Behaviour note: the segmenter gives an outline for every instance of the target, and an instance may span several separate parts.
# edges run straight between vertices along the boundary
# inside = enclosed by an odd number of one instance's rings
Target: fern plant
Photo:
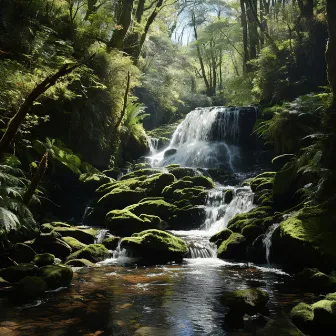
[[[3,242],[11,231],[19,231],[24,234],[36,229],[37,229],[37,225],[30,210],[28,208],[23,202],[23,197],[26,191],[29,181],[24,176],[23,171],[5,164],[1,164],[0,167],[0,243]],[[38,201],[36,195],[33,200]]]
[[[144,133],[143,127],[142,124],[143,119],[149,115],[145,113],[145,107],[143,104],[137,103],[131,103],[127,105],[124,118],[123,121],[122,131],[127,132],[134,135],[137,138],[140,134]]]

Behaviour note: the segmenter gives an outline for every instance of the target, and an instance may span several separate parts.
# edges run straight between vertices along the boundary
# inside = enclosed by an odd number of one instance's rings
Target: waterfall
[[[109,231],[110,230],[104,229],[99,229],[99,230],[95,239],[95,244],[100,244],[106,236]]]
[[[147,141],[150,151],[150,155],[155,155],[157,153],[159,145],[159,139],[157,138],[147,136]]]
[[[279,226],[281,224],[277,223],[272,225],[271,225],[266,232],[263,241],[263,243],[266,249],[266,256],[267,264],[270,265],[270,251],[272,243],[272,237],[275,231]]]
[[[215,108],[199,108],[189,113],[176,129],[169,145],[165,150],[158,152],[153,151],[154,154],[149,158],[153,166],[164,166],[168,164],[175,163],[188,167],[211,168],[226,168],[234,172],[234,162],[240,155],[238,143],[240,132],[240,116],[241,108],[213,107]],[[169,152],[167,150],[174,150]]]
[[[87,216],[89,212],[92,208],[93,207],[85,207],[85,208],[81,221],[80,225],[84,225],[84,222],[87,217]]]

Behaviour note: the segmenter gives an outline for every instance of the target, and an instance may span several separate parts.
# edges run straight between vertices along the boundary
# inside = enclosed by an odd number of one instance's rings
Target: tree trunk
[[[23,197],[23,203],[27,206],[30,202],[39,185],[48,165],[48,152],[46,152],[42,158],[39,164],[39,166],[36,173]]]
[[[35,87],[27,97],[21,106],[18,111],[9,122],[7,128],[0,141],[0,153],[4,153],[9,147],[22,123],[27,115],[31,109],[35,101],[51,87],[57,82],[57,80],[71,73],[75,69],[84,63],[80,62],[73,65],[69,64],[64,65],[53,75],[47,77],[39,84]]]
[[[257,5],[256,0],[251,0],[247,2],[246,12],[248,21],[249,44],[250,46],[249,51],[250,49],[250,60],[256,59],[257,55],[258,35],[257,25],[256,20],[257,19],[254,13],[257,9],[256,10]]]
[[[125,90],[123,104],[123,109],[122,109],[120,117],[116,124],[115,128],[117,129],[120,125],[125,115],[127,106],[129,90],[130,88],[130,78],[131,80],[130,72],[128,72],[127,75],[126,89]]]
[[[119,29],[114,30],[112,37],[108,44],[108,49],[112,49],[115,48],[121,50],[123,49],[124,41],[125,38],[131,23],[133,6],[134,0],[119,0],[118,7],[119,16],[117,19],[117,26],[119,26]]]
[[[327,17],[329,37],[326,54],[326,57],[328,69],[328,79],[332,90],[333,96],[333,100],[332,107],[336,110],[336,19],[335,21],[336,13],[336,0],[327,0]]]
[[[243,31],[243,47],[244,51],[243,56],[243,74],[245,75],[247,72],[247,62],[249,61],[248,50],[248,45],[247,26],[246,11],[245,6],[245,2],[244,0],[240,0],[241,12],[241,24]]]

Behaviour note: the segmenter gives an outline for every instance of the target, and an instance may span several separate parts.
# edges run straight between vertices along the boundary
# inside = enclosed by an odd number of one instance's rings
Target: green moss
[[[204,224],[205,218],[206,220],[206,215],[204,207],[191,205],[188,201],[188,205],[187,206],[180,204],[180,206],[175,209],[172,216],[171,216],[168,221],[170,229],[179,230],[184,230],[199,229],[202,224]]]
[[[56,257],[52,254],[48,253],[44,253],[42,254],[37,254],[34,259],[33,261],[38,267],[47,266],[45,265],[50,265],[54,264],[55,258]]]
[[[146,168],[147,169],[142,169],[134,171],[130,173],[123,175],[120,180],[122,181],[125,180],[135,178],[142,176],[150,176],[156,174],[160,174],[162,173],[162,169],[158,169]]]
[[[175,123],[163,125],[159,127],[149,131],[147,133],[149,136],[157,138],[167,138],[169,142],[169,140],[172,136],[179,124],[180,124],[181,120],[176,122]]]
[[[167,170],[174,168],[179,168],[180,166],[180,164],[170,164],[165,167]]]
[[[256,192],[264,189],[269,189],[270,191],[273,187],[274,182],[274,178],[276,174],[275,172],[265,172],[267,173],[263,173],[251,179],[249,179],[248,183],[251,187],[252,191]]]
[[[73,259],[66,262],[65,265],[73,267],[93,267],[96,265],[90,261],[86,259]]]
[[[188,250],[186,243],[181,239],[167,232],[158,230],[146,230],[139,233],[133,234],[131,237],[123,238],[121,242],[121,247],[131,249],[139,254],[140,256],[152,259],[161,260],[181,260],[183,256]]]
[[[167,168],[169,172],[175,176],[176,178],[181,179],[185,177],[193,177],[199,175],[199,174],[195,169],[189,168],[180,167],[176,167],[174,168]]]
[[[97,174],[83,173],[85,174],[81,174],[79,178],[79,181],[92,191],[94,191],[99,187],[104,184],[112,182],[116,181],[115,180],[110,178],[107,176],[103,174]]]
[[[49,289],[56,289],[56,288],[68,286],[71,282],[73,276],[73,272],[71,268],[65,266],[55,265],[50,265],[40,268],[37,272],[37,276],[42,277],[45,281],[47,284]]]
[[[173,213],[176,208],[174,205],[167,202],[163,200],[149,200],[145,201],[142,201],[137,204],[131,205],[124,209],[130,211],[135,215],[140,216],[141,214],[145,214],[157,216],[164,220],[168,220],[168,219]]]
[[[89,244],[94,242],[97,235],[97,230],[92,228],[88,229],[71,227],[72,228],[60,227],[56,227],[53,232],[56,232],[62,235],[62,237],[72,237],[76,239],[85,244]]]
[[[225,229],[221,231],[214,235],[210,238],[210,242],[212,242],[214,243],[219,247],[221,243],[229,238],[233,232],[229,229]]]
[[[222,242],[218,249],[218,258],[225,259],[245,259],[246,255],[246,238],[242,235],[238,233],[233,232],[229,237],[229,238]]]
[[[109,250],[115,250],[117,248],[120,237],[111,236],[102,240],[102,244]]]
[[[336,292],[334,293],[330,293],[326,295],[325,299],[328,300],[332,301],[336,301]]]
[[[49,223],[46,223],[41,225],[41,232],[45,233],[49,233],[53,231],[56,228],[70,228],[71,226],[69,224],[61,222],[53,222]]]
[[[62,240],[66,242],[71,248],[73,252],[76,251],[77,251],[85,247],[87,245],[80,242],[80,241],[72,237],[62,237]]]
[[[101,206],[107,208],[121,209],[127,206],[138,202],[145,197],[145,190],[139,188],[134,190],[117,188],[111,191],[100,198],[98,202],[98,206]]]
[[[306,336],[299,329],[286,318],[282,317],[277,317],[277,319],[275,320],[270,320],[266,325],[263,330],[257,333],[258,336],[268,336],[272,335],[277,336]]]
[[[203,187],[195,187],[193,188],[177,189],[171,194],[171,198],[176,201],[187,200],[190,204],[195,205],[201,205],[205,204],[208,194],[204,189]]]
[[[175,190],[186,188],[190,188],[193,187],[193,183],[190,181],[182,180],[178,180],[170,185],[165,187],[162,192],[162,195],[166,198],[172,198],[172,196]]]
[[[47,289],[47,284],[43,278],[34,276],[28,276],[19,281],[15,287],[16,293],[20,298],[20,299],[24,298],[25,299],[35,299],[43,295],[44,293]]]
[[[203,175],[198,175],[200,176],[187,176],[182,178],[182,181],[189,181],[193,183],[193,186],[197,186],[206,188],[207,189],[211,189],[215,187],[215,185],[212,179]]]
[[[292,320],[294,324],[304,331],[308,331],[312,326],[314,318],[314,311],[311,305],[303,303],[299,303],[298,305],[293,308],[290,314]]]
[[[71,254],[67,259],[67,261],[74,259],[86,259],[92,262],[97,262],[102,261],[108,257],[109,253],[105,246],[101,244],[92,244],[88,245],[84,248],[78,251]]]
[[[336,328],[336,301],[326,300],[322,300],[313,304],[312,307],[314,311],[314,323],[320,332],[321,335],[326,335],[325,330],[326,332],[327,330],[329,335],[335,334]]]

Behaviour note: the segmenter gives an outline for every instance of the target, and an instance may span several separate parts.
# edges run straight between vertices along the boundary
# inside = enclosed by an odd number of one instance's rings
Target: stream
[[[221,297],[224,293],[240,289],[257,287],[267,292],[270,298],[268,306],[271,318],[288,313],[295,303],[302,301],[302,294],[295,293],[284,284],[289,275],[271,265],[254,265],[250,263],[235,263],[217,259],[215,245],[209,242],[210,237],[226,227],[230,219],[237,214],[247,212],[253,208],[253,194],[249,187],[226,185],[217,183],[216,188],[208,192],[208,198],[205,206],[206,218],[200,229],[188,231],[170,231],[186,240],[190,250],[181,264],[141,266],[124,251],[114,251],[113,256],[92,268],[76,268],[71,286],[47,294],[44,299],[24,305],[15,303],[0,297],[0,335],[44,335],[51,336],[74,335],[114,335],[118,336],[147,335],[155,336],[166,335],[178,336],[209,335],[213,336],[230,335],[256,335],[257,324],[252,317],[243,330],[231,331],[224,325],[224,317],[228,309],[221,301]],[[168,148],[161,151],[157,150],[157,141],[152,142],[153,155],[149,158],[153,166],[160,167],[173,163],[195,168],[226,168],[232,173],[241,173],[236,167],[245,162],[239,146],[239,110],[235,109],[217,108],[213,109],[198,109],[188,114],[184,121],[179,125]],[[233,198],[228,204],[224,201],[226,190],[232,190]],[[265,242],[269,259],[271,229]],[[174,149],[175,153],[168,157],[163,153],[168,149]],[[106,234],[103,230],[98,242]]]

